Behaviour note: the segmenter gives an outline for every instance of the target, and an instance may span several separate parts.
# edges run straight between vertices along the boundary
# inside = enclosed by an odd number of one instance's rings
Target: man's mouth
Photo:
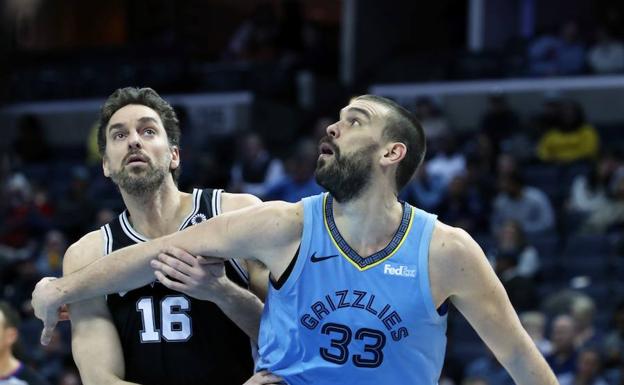
[[[334,155],[334,150],[332,146],[328,143],[326,142],[319,144],[319,148],[320,156],[326,155],[324,156],[330,156]]]
[[[128,165],[144,164],[148,163],[147,158],[143,156],[136,154],[138,155],[133,155],[129,156],[126,162],[127,166]]]

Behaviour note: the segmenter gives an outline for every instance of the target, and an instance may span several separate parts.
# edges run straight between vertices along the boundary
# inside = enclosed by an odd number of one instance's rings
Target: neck
[[[192,204],[192,199],[190,194],[180,192],[171,179],[167,179],[165,183],[155,191],[139,197],[129,194],[122,190],[121,193],[126,207],[130,216],[130,221],[133,227],[140,233],[150,238],[155,238],[173,233],[177,230],[182,220],[188,213]]]
[[[391,189],[375,189],[369,186],[359,196],[348,202],[340,203],[334,200],[333,205],[334,218],[341,233],[349,245],[364,257],[372,254],[386,247],[399,227],[402,217],[402,205],[398,202],[397,197]]]
[[[0,352],[0,378],[6,377],[15,371],[19,367],[20,363],[12,354],[10,349],[4,352]]]

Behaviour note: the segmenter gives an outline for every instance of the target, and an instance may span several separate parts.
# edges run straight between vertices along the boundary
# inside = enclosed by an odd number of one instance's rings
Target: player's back
[[[149,385],[172,384],[242,384],[252,373],[252,360],[250,340],[214,303],[198,300],[167,288],[158,281],[126,293],[119,293],[107,296],[107,302],[121,341],[125,364],[126,380]],[[147,240],[132,228],[125,211],[115,220],[102,228],[105,235],[106,254],[123,247]],[[219,213],[220,201],[220,190],[197,190],[193,192],[194,208],[180,228],[201,222]],[[246,286],[246,271],[234,261],[226,263],[226,275],[234,282]]]
[[[437,384],[443,362],[446,343],[446,316],[439,314],[433,303],[430,291],[428,273],[428,248],[435,221],[434,216],[405,204],[402,222],[393,239],[385,249],[366,258],[361,257],[345,242],[334,223],[330,195],[324,194],[304,199],[304,226],[299,253],[278,282],[270,288],[261,323],[258,369],[267,369],[285,378],[290,385],[315,383],[334,384],[413,384],[432,385]]]

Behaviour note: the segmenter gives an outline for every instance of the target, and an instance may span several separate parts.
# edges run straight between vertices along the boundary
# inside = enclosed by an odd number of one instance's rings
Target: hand
[[[285,384],[284,380],[280,377],[273,374],[267,371],[261,371],[254,374],[250,379],[246,381],[243,385],[251,385],[272,384]]]
[[[171,289],[182,292],[194,298],[216,302],[222,297],[223,290],[225,290],[232,284],[226,276],[224,263],[222,259],[210,257],[196,257],[179,248],[171,247],[158,255],[157,259],[151,261],[151,265],[155,270],[155,275],[162,284]]]
[[[43,321],[43,329],[40,340],[41,344],[46,345],[50,342],[55,327],[60,318],[67,319],[67,314],[66,307],[64,312],[61,311],[60,290],[53,282],[58,278],[49,277],[45,277],[38,282],[32,294],[32,299],[31,303],[36,317]]]

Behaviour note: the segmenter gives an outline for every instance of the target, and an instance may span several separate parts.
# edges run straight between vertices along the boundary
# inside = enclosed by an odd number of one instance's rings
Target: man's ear
[[[13,327],[8,327],[5,331],[5,337],[9,345],[10,346],[14,345],[17,342],[18,338],[18,332],[17,328]]]
[[[405,144],[400,142],[392,142],[384,146],[384,150],[383,155],[380,162],[382,166],[389,166],[400,162],[405,157],[407,152],[407,148]]]
[[[178,168],[180,165],[180,154],[179,147],[177,146],[170,146],[171,159],[170,166],[170,170],[174,170]]]
[[[109,161],[108,160],[107,156],[104,154],[102,157],[102,164],[103,172],[106,177],[110,177]]]

